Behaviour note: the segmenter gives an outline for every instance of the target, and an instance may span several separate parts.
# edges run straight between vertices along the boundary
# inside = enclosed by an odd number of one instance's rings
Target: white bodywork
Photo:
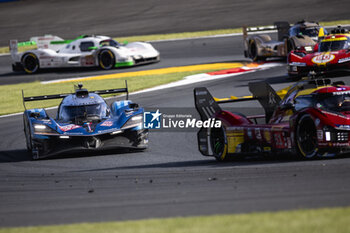
[[[37,43],[38,49],[35,49],[20,53],[18,53],[17,42],[16,40],[10,41],[10,50],[14,65],[23,67],[27,73],[32,73],[25,69],[23,58],[29,54],[34,54],[38,61],[39,65],[38,69],[43,68],[72,67],[88,67],[101,66],[99,63],[99,55],[102,50],[108,50],[113,53],[115,62],[113,67],[126,66],[130,66],[138,64],[155,62],[159,61],[159,53],[150,43],[142,42],[135,42],[124,45],[118,43],[116,46],[104,45],[99,44],[107,40],[113,40],[109,37],[105,36],[91,36],[75,40],[69,43],[52,43],[52,41],[64,41],[61,38],[53,36],[31,38]]]

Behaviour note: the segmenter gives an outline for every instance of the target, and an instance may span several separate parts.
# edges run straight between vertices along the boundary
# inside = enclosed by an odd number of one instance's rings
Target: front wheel
[[[99,59],[99,65],[102,69],[107,70],[109,70],[113,68],[115,64],[115,57],[112,51],[105,49],[100,52],[98,57]]]
[[[23,119],[24,131],[26,142],[27,151],[30,153],[32,153],[32,142],[30,129],[29,124],[26,120],[25,117]]]
[[[217,161],[224,161],[228,158],[226,158],[227,152],[227,140],[225,131],[223,127],[219,127],[221,128],[212,128],[211,131],[210,136],[210,140],[211,148],[213,152],[213,154]]]
[[[318,154],[319,153],[318,146],[316,127],[313,120],[310,116],[306,114],[301,117],[298,121],[296,128],[296,137],[297,151],[300,156],[307,159],[315,158]]]

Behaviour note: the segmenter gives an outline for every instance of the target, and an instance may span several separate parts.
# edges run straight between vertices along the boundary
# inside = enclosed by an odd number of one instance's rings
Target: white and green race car
[[[10,40],[10,48],[11,56],[13,61],[12,65],[13,71],[24,71],[29,74],[35,73],[41,69],[65,67],[98,67],[107,70],[117,67],[123,67],[156,62],[160,60],[159,52],[149,43],[145,42],[135,42],[124,44],[119,43],[111,38],[106,36],[88,36],[84,35],[72,40],[65,40],[56,36],[47,35],[42,37],[33,37],[29,43],[37,45],[37,49],[33,49],[25,52],[18,52],[18,46],[22,44],[15,40]]]

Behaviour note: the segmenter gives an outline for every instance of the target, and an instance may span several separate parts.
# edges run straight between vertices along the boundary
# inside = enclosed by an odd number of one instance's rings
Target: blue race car
[[[88,91],[80,84],[76,88],[75,93],[27,97],[23,97],[23,102],[64,98],[58,108],[58,112],[55,119],[50,117],[44,109],[26,109],[23,116],[24,122],[24,130],[26,139],[27,149],[32,155],[33,159],[37,159],[59,154],[76,151],[127,148],[146,149],[148,145],[148,130],[143,128],[143,117],[144,109],[137,104],[128,99],[128,88],[115,89],[95,91]],[[113,102],[109,107],[105,100],[99,95],[103,94],[121,93],[126,92],[126,100]]]

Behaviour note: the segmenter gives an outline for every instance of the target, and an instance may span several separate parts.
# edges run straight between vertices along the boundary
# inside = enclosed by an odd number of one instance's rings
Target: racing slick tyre
[[[99,65],[102,69],[107,70],[109,70],[113,68],[115,64],[115,57],[112,51],[111,51],[107,49],[103,49],[99,54],[98,59]]]
[[[296,141],[296,147],[298,154],[301,158],[308,159],[314,158],[319,155],[317,136],[316,127],[312,118],[307,114],[306,114],[302,116],[301,116],[297,122],[296,129],[296,135],[295,133]]]
[[[32,53],[27,53],[25,54],[24,54],[21,60],[23,68],[26,73],[31,74],[36,73],[39,69],[39,61],[36,55]]]
[[[28,153],[30,154],[33,160],[35,160],[39,159],[39,152],[37,150],[33,150],[33,143],[28,119],[24,116],[23,119],[24,130],[26,142],[26,145]]]
[[[227,152],[227,140],[225,131],[223,127],[219,127],[221,128],[212,128],[210,132],[210,142],[212,151],[214,156],[217,161],[223,161],[227,160],[227,156],[226,158]]]
[[[31,153],[32,151],[31,135],[29,127],[29,124],[24,115],[23,120],[24,130],[26,142],[27,151]]]
[[[258,61],[265,60],[265,58],[263,57],[258,56],[258,47],[256,41],[252,39],[252,40],[249,41],[248,55],[250,59],[251,58],[254,61]]]

